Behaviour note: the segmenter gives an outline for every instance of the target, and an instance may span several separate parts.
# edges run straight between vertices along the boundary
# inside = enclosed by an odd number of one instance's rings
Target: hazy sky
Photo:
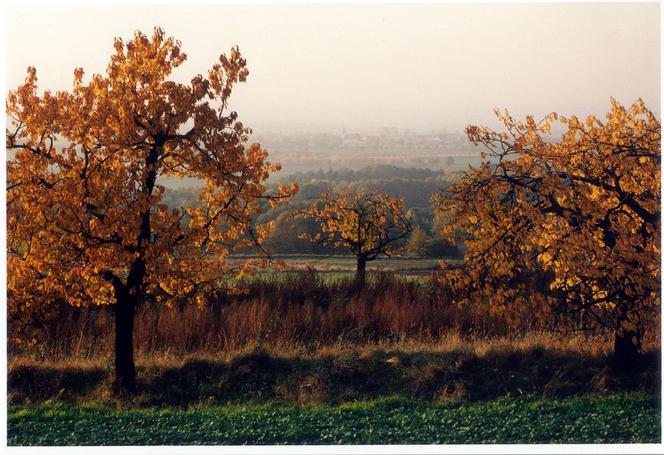
[[[493,125],[493,107],[505,107],[518,116],[556,111],[562,114],[605,113],[611,96],[628,105],[641,96],[652,110],[660,112],[660,61],[659,4],[560,4],[298,5],[150,5],[146,6],[14,5],[7,8],[7,88],[15,88],[24,78],[27,65],[37,67],[40,88],[70,89],[73,69],[81,65],[88,74],[105,71],[115,35],[128,40],[137,29],[150,34],[156,24],[180,41],[189,58],[176,74],[176,80],[188,81],[196,73],[203,73],[236,43],[249,62],[249,81],[237,88],[232,97],[233,107],[254,131],[292,131],[311,128],[333,131],[370,129],[387,125],[423,131],[434,129],[460,130],[468,123]]]

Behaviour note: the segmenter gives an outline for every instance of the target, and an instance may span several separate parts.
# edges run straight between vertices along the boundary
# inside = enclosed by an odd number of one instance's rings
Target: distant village
[[[310,152],[325,151],[334,151],[338,152],[351,151],[405,153],[412,152],[436,152],[440,155],[472,156],[478,154],[478,150],[471,145],[464,134],[436,131],[426,134],[419,133],[408,130],[401,130],[395,127],[384,127],[372,132],[364,132],[316,133],[286,134],[272,133],[258,134],[253,138],[272,151]]]

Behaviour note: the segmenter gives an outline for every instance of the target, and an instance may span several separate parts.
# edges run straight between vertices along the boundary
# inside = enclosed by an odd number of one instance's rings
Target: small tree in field
[[[302,236],[313,241],[348,249],[357,257],[356,278],[359,285],[365,284],[366,263],[382,256],[389,256],[395,252],[394,243],[406,237],[413,229],[413,218],[411,212],[404,212],[403,201],[375,192],[353,193],[349,191],[340,191],[336,193],[325,193],[313,203],[312,207],[298,213],[307,217],[311,217],[320,223],[322,232],[314,236]]]
[[[519,123],[506,113],[499,115],[505,126],[505,133],[472,126],[466,130],[471,141],[484,147],[495,163],[485,163],[438,198],[438,209],[447,214],[446,234],[462,232],[467,249],[464,267],[443,272],[441,279],[462,302],[487,302],[494,312],[517,313],[528,306],[543,320],[565,317],[583,320],[582,328],[604,327],[615,331],[615,355],[618,365],[629,366],[637,357],[645,328],[652,323],[660,306],[660,159],[660,121],[639,101],[628,110],[614,101],[604,123],[591,115],[584,122],[575,117],[559,119],[567,130],[560,139],[547,138],[558,115],[551,114],[538,124],[530,117]]]
[[[11,123],[7,133],[7,148],[16,154],[8,163],[8,284],[10,317],[18,317],[38,306],[64,300],[73,305],[113,305],[115,316],[115,362],[116,390],[130,393],[134,388],[133,325],[135,308],[147,298],[168,304],[185,299],[203,305],[206,293],[221,285],[230,274],[251,271],[260,261],[230,267],[225,258],[234,249],[262,242],[267,233],[265,227],[251,228],[252,218],[265,198],[274,204],[296,191],[294,186],[269,195],[262,183],[280,166],[268,163],[266,151],[257,144],[245,147],[250,131],[237,120],[237,113],[225,111],[234,84],[245,81],[249,71],[237,47],[219,59],[206,76],[196,75],[188,85],[168,80],[172,71],[187,59],[179,44],[157,28],[151,38],[139,32],[126,45],[118,38],[105,76],[96,74],[85,84],[82,69],[75,69],[72,91],[37,93],[36,69],[29,67],[26,82],[8,95],[7,110]],[[161,201],[165,189],[157,180],[163,176],[194,177],[202,180],[198,207],[169,211]]]
[[[406,246],[406,250],[410,255],[415,256],[424,256],[427,252],[428,247],[432,243],[432,239],[428,236],[424,229],[422,229],[419,225],[414,227]]]

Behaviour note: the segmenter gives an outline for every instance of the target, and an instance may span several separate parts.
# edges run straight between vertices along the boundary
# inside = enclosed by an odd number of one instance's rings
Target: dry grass
[[[169,309],[146,303],[136,314],[135,341],[140,392],[131,402],[138,406],[278,400],[291,402],[364,400],[396,394],[427,400],[466,399],[489,399],[505,395],[535,394],[544,397],[556,397],[579,393],[609,393],[634,389],[654,393],[659,390],[659,332],[652,329],[645,343],[644,363],[627,375],[609,368],[612,345],[610,334],[574,335],[553,332],[531,319],[533,312],[525,312],[517,325],[510,327],[500,316],[490,316],[480,307],[457,308],[424,284],[377,273],[365,288],[357,290],[351,279],[326,282],[313,272],[249,282],[248,292],[242,296],[219,295],[202,308],[189,305]],[[110,308],[71,308],[63,305],[55,318],[41,322],[47,337],[32,347],[10,344],[9,369],[10,402],[75,401],[114,401],[110,395],[113,366],[113,316]]]
[[[388,340],[361,343],[342,340],[334,343],[315,346],[307,344],[278,343],[274,344],[251,342],[235,349],[214,351],[207,349],[186,352],[166,349],[157,351],[141,350],[136,355],[137,366],[145,368],[182,366],[192,359],[221,362],[228,362],[235,358],[244,356],[257,351],[266,350],[275,355],[286,358],[312,360],[324,357],[356,354],[360,356],[370,356],[374,353],[396,351],[408,353],[464,354],[482,358],[490,354],[503,353],[503,354],[528,352],[534,350],[544,350],[561,355],[576,354],[598,359],[607,358],[611,355],[613,347],[612,341],[603,336],[581,335],[569,337],[543,332],[532,331],[524,335],[513,337],[507,336],[491,338],[485,337],[468,337],[456,332],[448,333],[434,341],[425,341],[412,339]],[[27,355],[17,355],[9,358],[9,369],[19,366],[47,366],[55,368],[77,368],[81,369],[110,368],[113,360],[111,355],[86,355],[54,356],[49,358]],[[645,351],[650,353],[659,350],[658,345],[647,343]]]
[[[433,343],[413,341],[386,341],[364,344],[340,342],[313,350],[305,346],[269,347],[253,344],[234,351],[193,353],[183,356],[168,352],[143,354],[138,357],[139,392],[128,405],[137,406],[220,404],[232,402],[343,402],[399,395],[434,401],[454,399],[484,400],[504,396],[533,395],[550,398],[586,393],[603,394],[636,390],[655,394],[660,389],[659,349],[648,350],[641,365],[627,374],[614,371],[608,366],[611,344],[599,338],[579,338],[563,339],[542,333],[530,333],[520,338],[507,337],[469,340],[457,334],[451,334]],[[30,403],[50,401],[84,402],[89,401],[115,403],[110,393],[113,367],[109,357],[39,361],[28,358],[14,358],[9,367],[9,394],[11,403]]]
[[[411,343],[428,345],[447,344],[456,336],[461,344],[504,337],[513,339],[544,330],[533,317],[534,312],[525,311],[518,325],[510,327],[501,316],[491,316],[481,307],[456,307],[445,296],[437,295],[427,283],[402,280],[388,274],[376,274],[366,287],[357,290],[352,279],[341,279],[330,283],[311,271],[249,282],[246,295],[221,295],[211,298],[209,304],[202,307],[190,305],[167,309],[148,302],[137,310],[134,341],[138,357],[204,355],[218,355],[257,345],[273,347],[280,350],[295,348],[311,350],[348,344],[353,346],[369,344],[405,346]],[[35,323],[42,331],[43,341],[31,346],[10,343],[10,356],[29,357],[43,360],[105,358],[113,353],[113,316],[111,307],[73,308],[63,305],[51,316]]]

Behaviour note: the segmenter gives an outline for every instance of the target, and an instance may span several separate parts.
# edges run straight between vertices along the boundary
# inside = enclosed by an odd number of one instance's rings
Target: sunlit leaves
[[[494,164],[486,163],[468,173],[464,179],[435,200],[437,208],[449,221],[444,232],[451,237],[462,235],[467,248],[465,268],[444,270],[440,281],[454,292],[460,302],[486,302],[492,311],[534,311],[546,320],[554,315],[581,314],[586,325],[615,328],[618,332],[639,330],[659,304],[660,258],[660,122],[640,100],[628,109],[613,100],[605,122],[591,116],[582,121],[575,117],[566,118],[551,114],[538,123],[529,117],[523,122],[514,120],[507,112],[497,112],[506,130],[497,132],[471,125],[466,131],[470,140],[481,147]],[[559,139],[551,135],[552,127],[558,120],[566,130]]]
[[[310,208],[299,212],[303,216],[313,218],[321,224],[322,233],[314,236],[303,236],[311,240],[349,249],[355,256],[365,256],[367,260],[372,260],[381,255],[390,255],[394,253],[394,242],[406,237],[413,229],[413,213],[403,211],[403,201],[375,192],[359,193],[343,190],[335,193],[326,193],[314,202]]]
[[[38,92],[36,69],[29,68],[25,83],[7,95],[8,126],[7,147],[15,154],[8,162],[8,246],[9,292],[12,302],[48,302],[59,297],[75,305],[114,303],[115,295],[133,273],[138,279],[131,290],[169,304],[184,298],[201,304],[201,296],[212,287],[221,286],[228,275],[246,273],[261,263],[230,265],[225,257],[234,250],[264,241],[268,230],[252,225],[253,216],[261,210],[263,200],[275,205],[297,191],[297,187],[283,187],[269,194],[263,182],[280,167],[268,161],[268,153],[257,144],[247,145],[250,130],[237,120],[236,112],[226,112],[226,104],[234,84],[245,81],[249,72],[238,48],[233,48],[229,56],[222,55],[206,77],[197,74],[188,85],[170,81],[171,72],[187,60],[180,43],[157,28],[150,37],[138,31],[128,43],[118,38],[105,75],[95,74],[86,80],[83,68],[76,68],[71,92]],[[158,179],[165,176],[195,177],[204,181],[199,196],[200,204],[190,209],[169,211],[161,201],[164,190]]]

